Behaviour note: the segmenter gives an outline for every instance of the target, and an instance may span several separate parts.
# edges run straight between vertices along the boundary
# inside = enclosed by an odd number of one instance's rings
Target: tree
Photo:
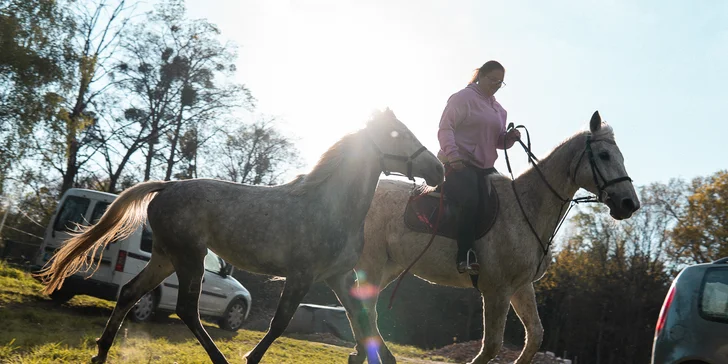
[[[664,254],[664,248],[670,244],[670,231],[678,221],[680,207],[666,204],[678,201],[683,191],[678,180],[666,185],[656,183],[640,189],[641,208],[632,218],[618,223],[606,215],[605,207],[598,205],[580,210],[571,220],[573,227],[562,250],[555,254],[555,260],[546,277],[536,284],[545,331],[544,348],[556,352],[566,351],[579,357],[579,361],[601,364],[610,363],[639,363],[648,360],[657,317],[674,272],[669,268],[671,256]]]
[[[219,169],[218,178],[249,184],[260,184],[273,185],[279,183],[283,166],[300,167],[300,161],[298,152],[294,147],[292,141],[278,132],[273,120],[263,120],[250,125],[246,125],[228,134],[226,140],[219,150]]]
[[[54,0],[10,0],[0,4],[0,140],[0,196],[4,191],[5,182],[13,166],[23,159],[32,143],[28,143],[38,122],[49,117],[61,99],[52,89],[61,85],[64,79],[64,68],[68,55],[66,44],[69,34],[75,25],[66,8]]]
[[[691,194],[687,199],[686,205],[677,225],[672,231],[672,251],[682,263],[705,263],[719,258],[728,256],[728,171],[720,171],[709,177],[694,179],[690,188]]]
[[[28,187],[22,191],[17,191],[4,199],[0,197],[0,210],[3,206],[3,202],[13,207],[7,217],[2,232],[2,238],[16,241],[40,244],[51,216],[56,208],[59,183],[49,180],[41,173],[27,169],[18,176],[18,181]]]
[[[114,84],[107,77],[111,61],[123,29],[130,19],[128,15],[132,7],[127,6],[125,0],[121,0],[114,5],[109,4],[106,0],[99,0],[91,6],[87,3],[76,3],[74,14],[77,26],[72,33],[68,55],[72,63],[63,71],[70,82],[57,90],[60,97],[59,106],[50,119],[44,120],[43,130],[38,130],[34,133],[36,151],[43,156],[43,161],[51,165],[62,177],[61,194],[73,186],[80,171],[91,159],[102,144],[98,136],[98,116],[94,102]]]
[[[160,4],[154,12],[148,13],[146,22],[135,28],[123,46],[127,59],[116,67],[115,75],[131,97],[130,105],[125,114],[125,119],[135,123],[135,132],[125,137],[128,152],[132,148],[145,148],[144,180],[150,179],[153,172],[155,159],[163,165],[163,179],[168,180],[175,174],[175,165],[182,160],[195,160],[195,155],[179,155],[186,153],[195,153],[219,128],[213,124],[221,121],[231,112],[241,107],[253,107],[253,98],[245,86],[225,81],[232,79],[236,70],[234,63],[236,55],[232,44],[221,44],[218,38],[220,33],[216,26],[204,20],[190,20],[186,18],[183,1],[170,0]],[[189,143],[195,140],[194,149]]]

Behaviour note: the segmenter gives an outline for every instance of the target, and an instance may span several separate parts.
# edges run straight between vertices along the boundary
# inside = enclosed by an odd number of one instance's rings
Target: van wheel
[[[153,290],[145,294],[137,303],[130,312],[130,319],[135,322],[147,322],[151,319],[156,308],[156,298]]]
[[[224,316],[219,319],[218,323],[221,329],[235,332],[241,328],[244,321],[247,308],[247,304],[241,298],[235,298],[229,305],[226,311]]]
[[[54,301],[52,302],[54,302],[58,304],[62,304],[67,302],[72,299],[75,295],[75,293],[69,291],[63,290],[57,290],[53,292],[48,296]]]

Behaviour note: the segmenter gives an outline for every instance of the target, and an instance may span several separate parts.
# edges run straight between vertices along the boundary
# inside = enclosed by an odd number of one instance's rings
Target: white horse
[[[361,131],[345,136],[327,151],[311,172],[283,185],[271,187],[253,186],[208,179],[141,183],[123,192],[110,206],[99,222],[73,237],[60,249],[40,276],[47,285],[44,292],[49,293],[61,287],[64,278],[76,272],[109,243],[126,237],[147,219],[153,231],[153,251],[151,259],[143,271],[122,288],[118,301],[97,344],[98,352],[92,362],[103,363],[126,314],[143,295],[152,290],[175,271],[180,281],[176,313],[194,334],[214,363],[228,363],[199,320],[198,303],[204,270],[203,261],[208,248],[238,268],[258,273],[286,277],[286,281],[276,313],[265,336],[247,356],[247,363],[258,363],[268,348],[284,331],[299,304],[314,282],[324,281],[332,287],[344,286],[344,273],[352,270],[363,248],[364,218],[370,206],[381,173],[392,171],[424,178],[429,185],[439,185],[444,178],[444,168],[438,159],[422,145],[409,129],[388,109],[375,115]]]
[[[623,157],[615,141],[612,128],[602,122],[597,111],[590,121],[590,131],[577,133],[556,148],[536,165],[518,177],[513,184],[511,179],[497,174],[489,177],[497,194],[497,218],[488,232],[473,245],[481,267],[477,287],[481,292],[484,308],[484,333],[482,350],[471,363],[488,363],[501,349],[509,301],[520,318],[526,330],[526,343],[516,363],[530,363],[541,344],[543,332],[536,305],[533,282],[541,278],[551,262],[550,240],[569,203],[580,187],[595,194],[609,207],[611,216],[616,219],[629,218],[639,207],[639,201],[623,163]],[[384,179],[379,184],[365,222],[365,248],[354,270],[365,272],[366,281],[381,291],[404,271],[423,250],[432,234],[414,231],[407,226],[404,216],[412,188],[411,184]],[[438,284],[467,288],[474,286],[469,274],[458,274],[455,262],[457,247],[455,240],[437,235],[431,247],[412,268],[412,273],[421,278]],[[349,363],[363,363],[367,354],[367,344],[378,341],[381,363],[396,363],[395,358],[384,343],[377,327],[377,294],[373,298],[360,300],[350,297],[342,302],[346,308],[357,341],[356,352],[350,356]],[[353,287],[344,287],[336,295],[347,298],[344,292]],[[348,273],[349,282],[355,281],[354,273]]]

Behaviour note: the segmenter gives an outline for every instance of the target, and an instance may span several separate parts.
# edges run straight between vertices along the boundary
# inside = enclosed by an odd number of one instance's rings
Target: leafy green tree
[[[67,45],[69,34],[76,26],[66,7],[53,0],[7,0],[0,3],[0,141],[0,196],[4,193],[5,182],[10,174],[12,167],[25,158],[29,149],[33,144],[29,142],[38,123],[52,115],[61,99],[54,90],[64,84],[65,67],[69,56]]]
[[[74,186],[80,173],[104,142],[99,137],[98,123],[100,114],[106,110],[99,110],[97,101],[115,84],[107,76],[123,29],[129,21],[133,7],[127,5],[125,0],[121,0],[113,4],[103,0],[74,2],[68,4],[76,25],[70,32],[69,40],[65,43],[68,62],[63,70],[66,81],[57,91],[57,107],[49,118],[43,120],[42,127],[34,132],[35,151],[42,156],[42,161],[48,164],[62,176],[61,193]]]

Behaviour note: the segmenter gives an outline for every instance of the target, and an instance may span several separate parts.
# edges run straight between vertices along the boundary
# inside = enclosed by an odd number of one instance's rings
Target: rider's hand
[[[449,164],[451,168],[457,171],[461,170],[466,167],[465,166],[462,160],[458,160],[454,161],[449,163],[451,164]]]
[[[509,141],[515,141],[520,139],[521,135],[519,130],[517,129],[512,129],[507,133],[506,138]]]

